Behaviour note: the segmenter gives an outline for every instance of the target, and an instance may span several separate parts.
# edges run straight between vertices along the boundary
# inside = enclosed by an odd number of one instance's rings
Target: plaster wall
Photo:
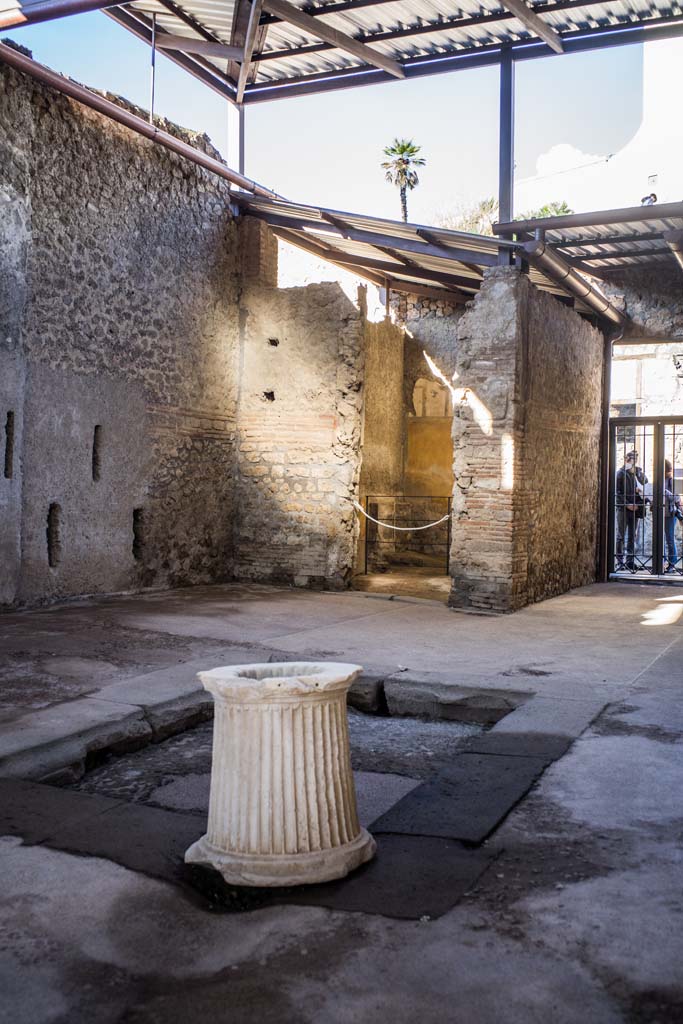
[[[224,182],[64,97],[4,67],[0,68],[0,340],[2,424],[9,409],[15,413],[14,475],[0,483],[3,565],[0,601],[30,603],[77,594],[204,582],[228,577],[232,570],[233,491],[240,270],[237,233]],[[49,565],[46,533],[49,506],[59,505],[59,561]],[[100,426],[99,480],[93,479],[92,451],[95,426]],[[135,509],[143,509],[135,552],[133,522]]]
[[[237,578],[287,582],[302,586],[341,587],[349,580],[352,571],[357,526],[354,510],[348,499],[357,497],[360,471],[365,322],[360,305],[351,303],[337,283],[325,283],[281,290],[254,282],[247,287],[242,299],[241,366],[238,417],[239,451],[238,518],[235,537],[237,556],[235,571]]]

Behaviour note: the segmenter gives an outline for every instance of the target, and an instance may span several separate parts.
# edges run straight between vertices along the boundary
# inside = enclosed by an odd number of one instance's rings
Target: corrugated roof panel
[[[446,0],[395,0],[385,3],[372,3],[316,16],[323,23],[364,42],[383,54],[403,62],[442,54],[446,55],[514,42],[538,41],[538,37],[495,0],[487,8],[474,0],[459,0],[456,8]],[[264,84],[330,74],[346,69],[366,70],[368,66],[355,56],[322,42],[313,34],[285,22],[270,20],[265,28],[265,40],[261,46],[263,59],[256,64],[256,82]],[[683,18],[681,0],[591,0],[575,5],[575,0],[551,0],[547,3],[533,5],[535,11],[549,26],[567,37],[612,26],[641,24],[656,19]],[[220,40],[230,44],[236,4],[233,0],[182,0],[180,7]],[[156,0],[140,0],[129,7],[144,12],[157,9],[163,30],[182,34],[188,31],[182,20],[157,5]],[[225,62],[211,59],[215,66],[225,71]],[[295,6],[312,9],[299,0],[294,0]]]

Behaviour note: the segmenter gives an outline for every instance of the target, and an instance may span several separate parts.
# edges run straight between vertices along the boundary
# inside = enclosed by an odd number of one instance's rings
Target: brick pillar
[[[526,547],[522,461],[524,435],[522,392],[524,372],[524,290],[527,284],[514,268],[496,268],[489,273],[474,304],[458,323],[457,374],[456,386],[467,388],[467,401],[455,409],[453,426],[454,470],[455,474],[451,558],[452,589],[449,603],[454,607],[496,612],[512,611],[526,603]]]

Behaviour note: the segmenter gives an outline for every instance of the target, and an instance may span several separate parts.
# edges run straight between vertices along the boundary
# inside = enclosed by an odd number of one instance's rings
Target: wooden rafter
[[[264,0],[264,9],[276,15],[284,21],[321,40],[356,57],[365,63],[381,69],[397,78],[405,78],[405,71],[398,62],[363,43],[323,22],[320,18],[315,18],[284,0]]]
[[[170,50],[241,62],[243,55],[243,50],[238,47],[202,39],[193,39],[165,32],[156,32],[155,45],[162,50]]]
[[[238,105],[242,103],[251,68],[251,60],[260,30],[260,18],[264,0],[253,0],[251,7],[246,33],[242,62],[240,67],[236,90],[236,101]]]
[[[501,0],[502,5],[510,12],[535,35],[541,38],[556,53],[560,54],[564,52],[564,46],[560,35],[550,26],[523,0]]]

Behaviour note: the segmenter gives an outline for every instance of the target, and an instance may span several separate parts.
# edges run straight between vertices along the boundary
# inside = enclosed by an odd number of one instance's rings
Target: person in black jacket
[[[635,550],[638,521],[644,519],[646,510],[644,489],[647,479],[641,467],[637,467],[638,451],[632,450],[626,454],[624,464],[616,474],[616,497],[617,537],[616,542],[617,570],[625,568],[631,571],[635,571]],[[626,558],[624,563],[624,541],[626,549]]]

